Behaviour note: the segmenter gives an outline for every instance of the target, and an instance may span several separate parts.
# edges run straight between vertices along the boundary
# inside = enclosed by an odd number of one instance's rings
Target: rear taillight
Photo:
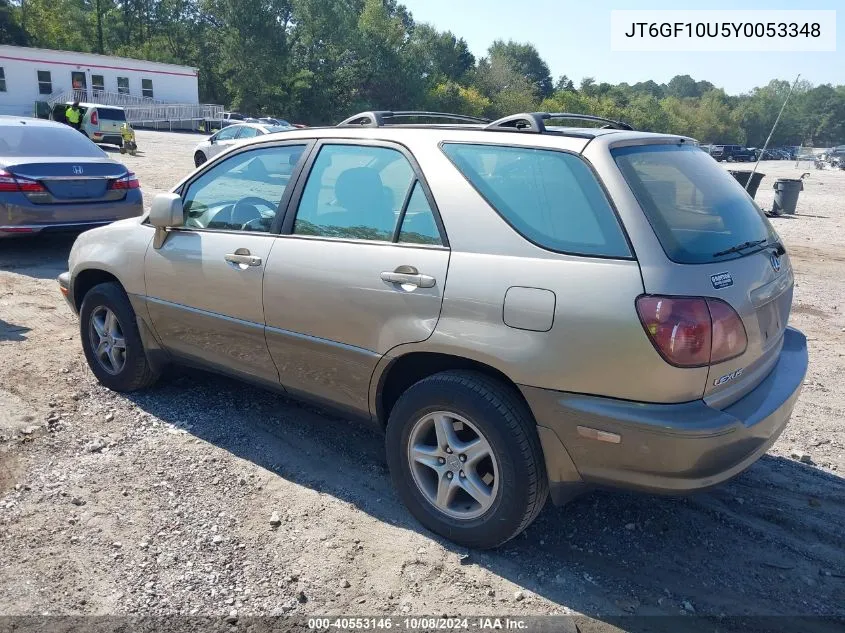
[[[711,365],[731,359],[744,353],[747,345],[746,331],[740,318],[730,305],[719,299],[696,297],[641,296],[637,299],[636,306],[640,320],[655,348],[668,363],[680,367],[695,367]]]
[[[712,347],[710,364],[714,364],[734,358],[744,353],[747,347],[747,335],[741,319],[734,309],[723,301],[716,299],[708,299],[707,302],[712,322]]]
[[[140,185],[138,180],[133,172],[128,172],[127,174],[120,178],[112,180],[109,185],[109,189],[114,190],[119,190],[138,189]]]
[[[98,115],[96,110],[93,110],[91,114],[90,121],[91,125],[97,126],[98,124]]]
[[[46,188],[37,181],[25,178],[15,176],[3,170],[0,170],[0,192],[22,192],[26,193],[39,192],[44,192]]]

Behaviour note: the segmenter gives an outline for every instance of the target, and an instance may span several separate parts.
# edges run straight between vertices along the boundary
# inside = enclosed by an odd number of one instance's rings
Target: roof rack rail
[[[387,124],[387,119],[425,117],[425,118],[446,119],[466,123],[487,124],[491,123],[490,119],[465,115],[448,113],[424,111],[365,111],[343,120],[338,126],[383,127]]]
[[[602,128],[629,130],[635,129],[627,123],[603,117],[585,114],[567,113],[527,112],[501,118],[485,126],[485,130],[509,130],[532,133],[542,134],[548,131],[544,122],[553,119],[571,119],[602,122],[607,123]]]

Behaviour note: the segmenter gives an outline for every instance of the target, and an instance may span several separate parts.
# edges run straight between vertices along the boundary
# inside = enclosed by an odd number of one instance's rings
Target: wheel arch
[[[77,272],[73,280],[72,289],[74,305],[78,313],[81,308],[85,295],[95,286],[102,283],[114,282],[120,285],[125,291],[125,287],[115,275],[105,270],[97,268],[88,268]]]
[[[391,410],[405,390],[420,380],[440,372],[452,370],[470,370],[491,377],[511,388],[516,397],[522,401],[530,413],[531,409],[516,383],[500,370],[482,361],[442,352],[410,351],[402,355],[391,358],[381,367],[377,369],[372,383],[371,396],[371,409],[382,428],[386,427]]]

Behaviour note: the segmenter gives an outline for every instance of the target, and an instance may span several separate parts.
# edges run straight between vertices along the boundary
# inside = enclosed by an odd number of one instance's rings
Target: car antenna
[[[792,85],[792,86],[782,106],[771,130],[765,142],[763,147],[759,153],[756,162],[748,178],[745,186],[746,192],[751,184],[753,177],[766,150],[791,95],[797,85],[801,75],[799,73]]]

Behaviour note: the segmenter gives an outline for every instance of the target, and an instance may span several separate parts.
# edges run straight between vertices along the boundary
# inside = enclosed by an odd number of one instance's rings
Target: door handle
[[[259,266],[263,263],[260,257],[251,255],[248,249],[236,249],[235,253],[226,254],[224,257],[225,261],[242,267],[247,266]]]
[[[386,282],[403,285],[410,285],[422,288],[430,288],[435,286],[436,282],[435,278],[424,274],[420,274],[416,268],[412,266],[405,266],[404,265],[396,268],[393,272],[385,271],[380,274],[381,279]]]

